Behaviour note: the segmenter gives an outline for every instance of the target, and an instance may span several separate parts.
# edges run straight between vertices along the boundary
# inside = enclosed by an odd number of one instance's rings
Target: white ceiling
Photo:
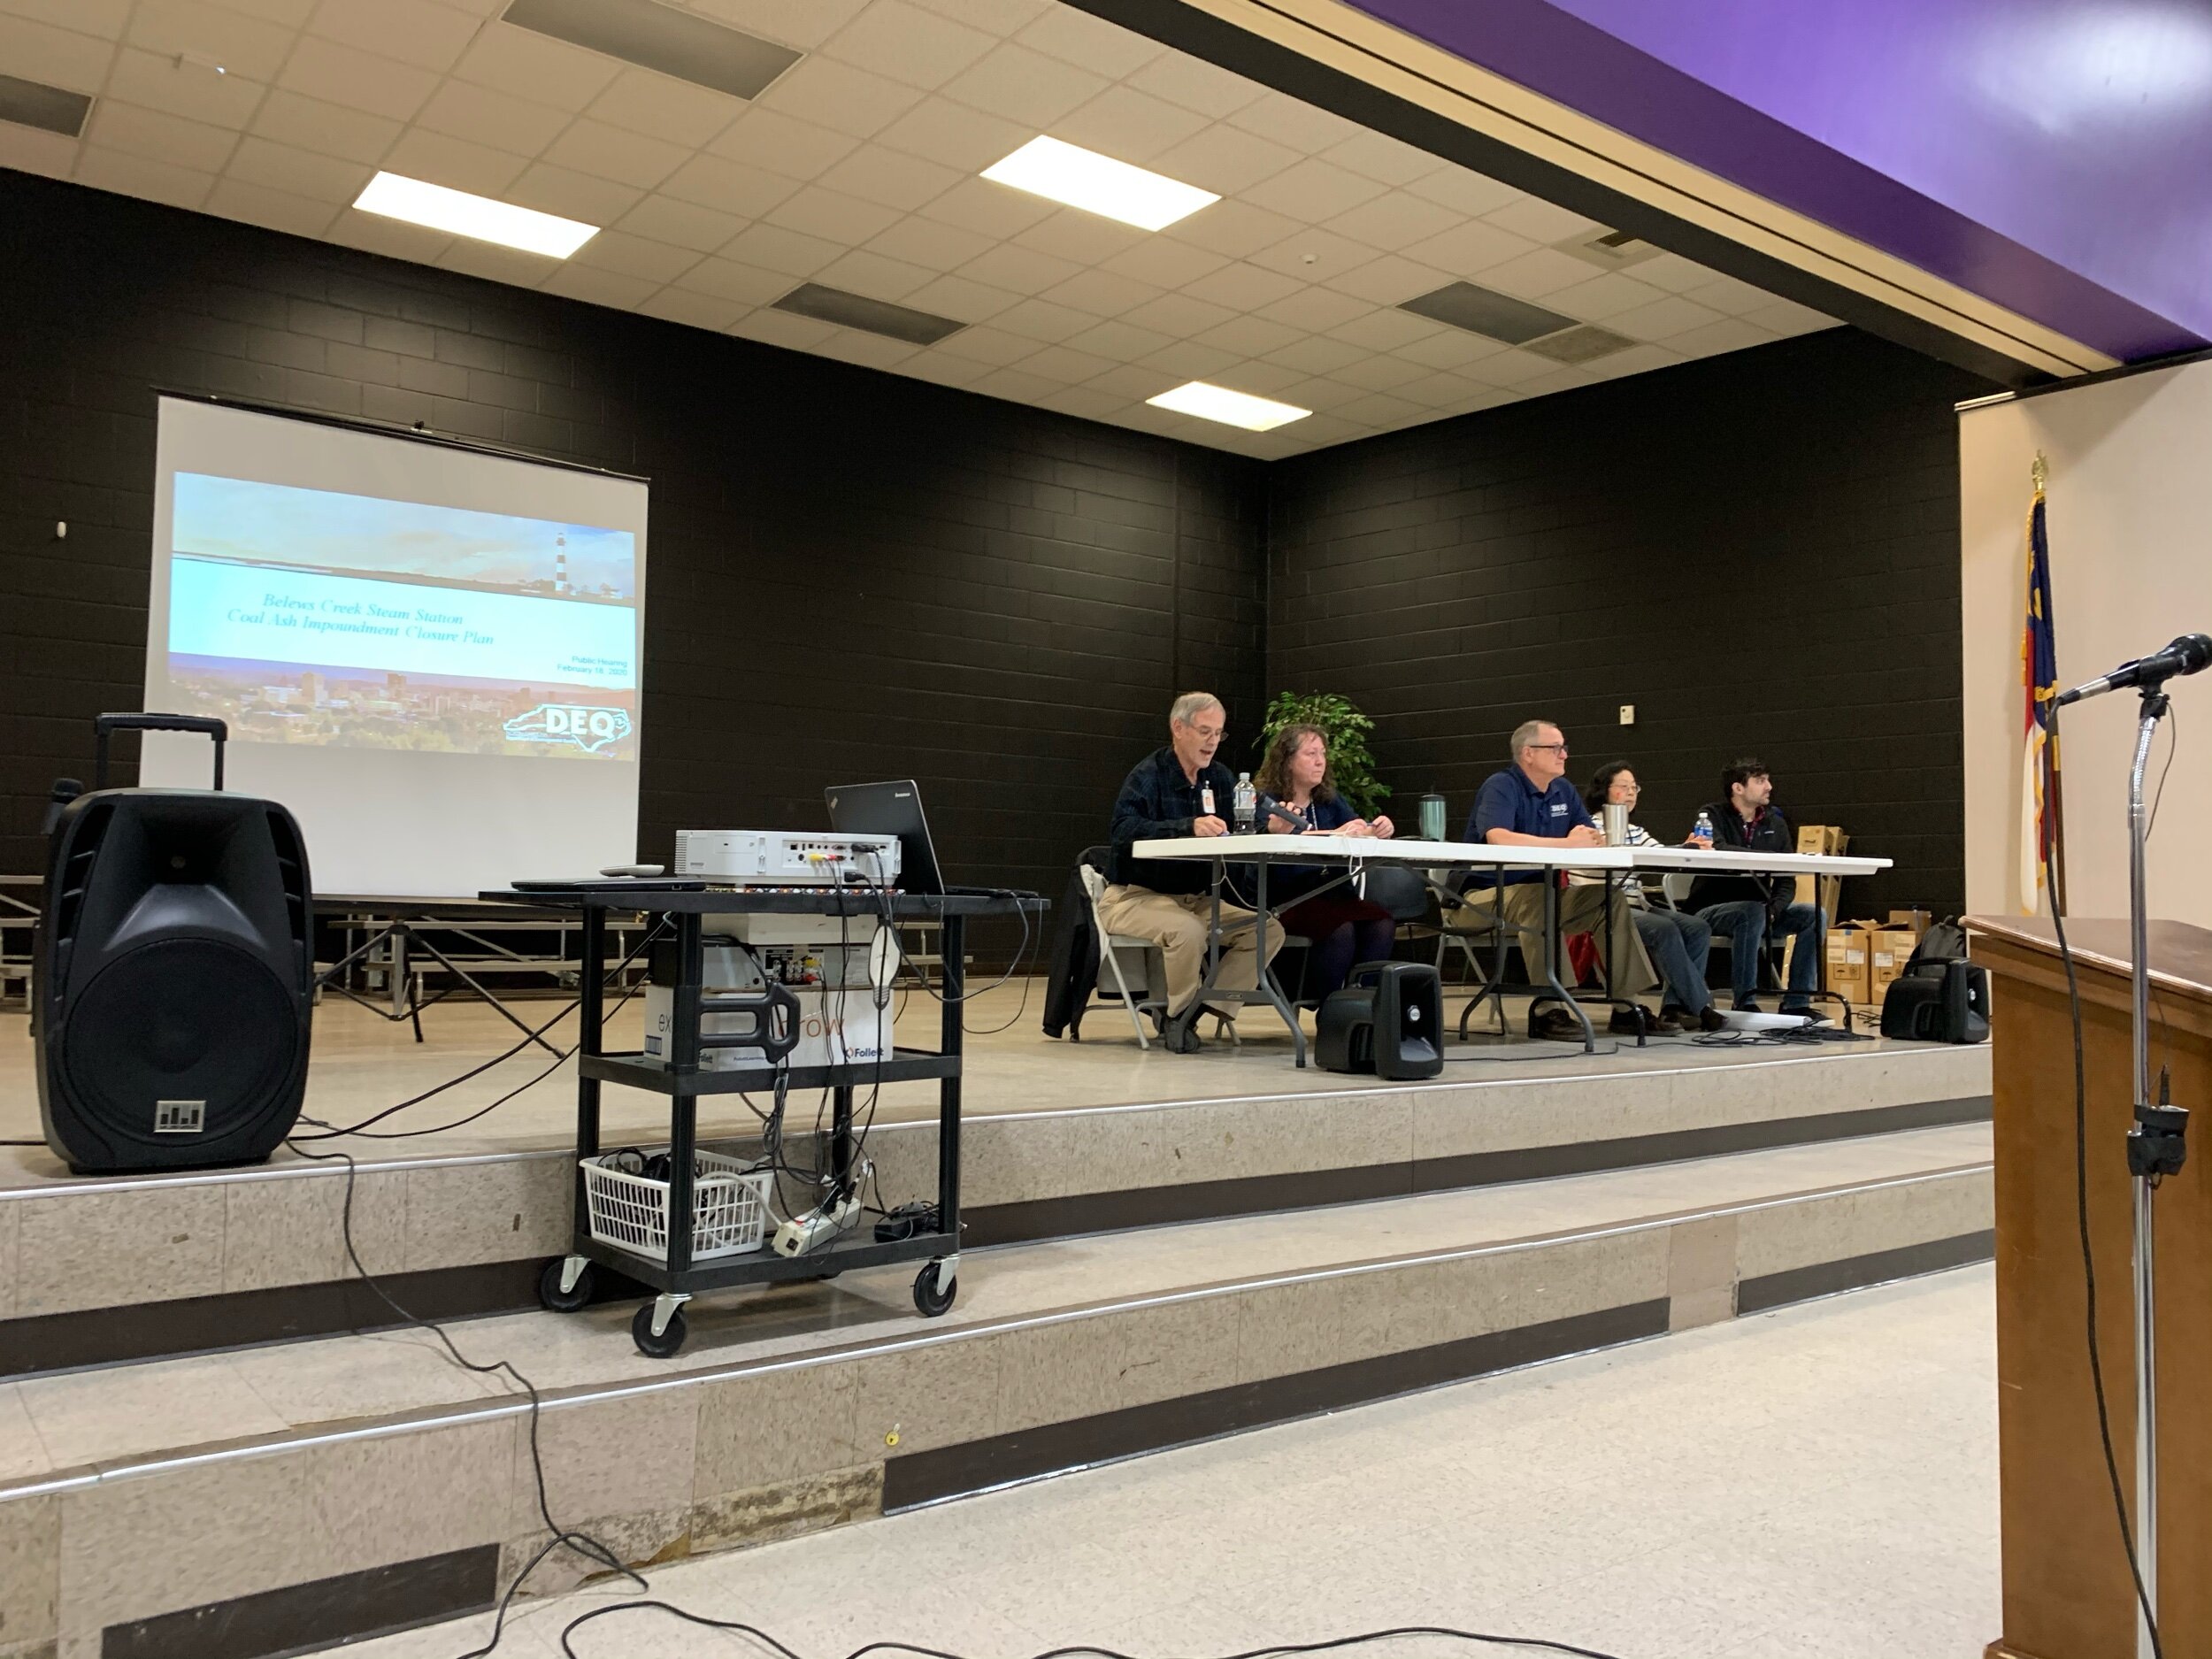
[[[690,9],[809,54],[750,104],[495,20],[506,0],[0,0],[0,72],[97,95],[81,141],[0,122],[0,165],[1261,457],[1279,457],[1832,326],[1829,318],[1669,253],[1609,273],[1549,246],[1594,231],[1589,220],[1050,0],[688,0]],[[1165,231],[1149,234],[1041,201],[974,175],[1041,131],[1162,172],[1225,197]],[[380,167],[607,227],[568,261],[559,263],[380,220],[347,205]],[[1576,369],[1393,309],[1457,278],[1517,296],[1644,342]],[[829,284],[973,325],[925,349],[766,308],[803,280]],[[1315,415],[1257,435],[1147,407],[1143,399],[1193,378],[1294,402]]]

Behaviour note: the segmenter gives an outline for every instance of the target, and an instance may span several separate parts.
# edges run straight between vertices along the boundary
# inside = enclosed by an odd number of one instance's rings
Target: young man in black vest
[[[1788,876],[1700,875],[1693,884],[1689,906],[1717,934],[1729,938],[1734,1008],[1755,1012],[1759,967],[1765,940],[1771,934],[1794,939],[1786,986],[1779,1007],[1782,1014],[1813,1014],[1812,993],[1818,989],[1824,961],[1824,918],[1818,907],[1792,902],[1793,885]],[[1765,763],[1747,757],[1726,767],[1721,775],[1725,799],[1708,806],[1716,849],[1794,853],[1793,833],[1781,813],[1771,806],[1772,780]]]

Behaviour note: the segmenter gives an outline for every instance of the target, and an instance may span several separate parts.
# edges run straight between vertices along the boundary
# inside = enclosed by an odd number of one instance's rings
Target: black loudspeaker
[[[1988,1041],[1991,1002],[1987,970],[1981,964],[1962,960],[1920,962],[1891,984],[1884,997],[1880,1033],[1885,1037],[1970,1045]]]
[[[295,1125],[303,1102],[309,1056],[313,970],[310,877],[301,833],[288,810],[269,801],[188,790],[113,789],[81,795],[63,810],[53,835],[36,964],[36,1069],[46,1144],[80,1173],[164,1169],[264,1160]]]
[[[1417,1080],[1438,1076],[1442,1069],[1440,979],[1432,965],[1379,961],[1356,966],[1346,986],[1324,1000],[1317,1015],[1316,1062],[1322,1069],[1348,1073],[1372,1073],[1388,1080]]]

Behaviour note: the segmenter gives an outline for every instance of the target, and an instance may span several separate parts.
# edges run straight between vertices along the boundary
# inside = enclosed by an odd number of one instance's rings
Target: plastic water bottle
[[[1709,812],[1701,810],[1698,814],[1693,832],[1693,839],[1702,847],[1711,849],[1714,840],[1714,827]]]
[[[1248,772],[1240,772],[1233,792],[1234,828],[1239,834],[1252,833],[1256,807],[1256,793]]]

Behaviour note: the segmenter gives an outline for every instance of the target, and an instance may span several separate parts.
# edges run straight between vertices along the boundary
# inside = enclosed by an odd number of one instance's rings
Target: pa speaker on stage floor
[[[313,973],[309,872],[302,838],[288,810],[273,803],[211,791],[97,787],[65,805],[53,832],[37,963],[35,1037],[42,1117],[48,1146],[79,1172],[150,1170],[265,1159],[296,1123],[305,1089]],[[222,723],[167,716],[103,716],[99,724],[103,767],[108,732],[115,728],[205,730],[216,738],[219,785]]]

